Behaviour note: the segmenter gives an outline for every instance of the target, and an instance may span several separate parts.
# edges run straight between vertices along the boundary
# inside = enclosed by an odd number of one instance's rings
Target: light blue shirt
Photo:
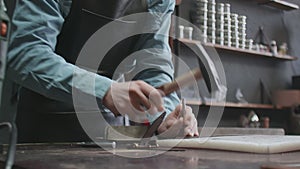
[[[72,102],[72,88],[76,87],[76,89],[87,95],[94,95],[83,82],[76,86],[72,83],[73,73],[76,69],[76,76],[82,77],[82,82],[94,75],[89,72],[65,61],[64,58],[55,53],[57,39],[65,19],[70,9],[71,4],[71,0],[17,0],[15,10],[12,19],[12,29],[10,42],[10,46],[8,54],[7,77],[20,85],[25,87],[52,99],[68,102]],[[154,69],[150,71],[145,71],[134,78],[143,80],[154,86],[159,86],[173,79],[173,67],[170,49],[168,43],[168,37],[164,36],[155,36],[150,39],[143,39],[143,44],[140,43],[136,46],[142,49],[151,48],[158,48],[168,52],[166,53],[149,53],[149,55],[140,65],[153,65]],[[153,13],[162,13],[170,18],[174,8],[175,0],[147,0],[148,4],[147,11]],[[96,86],[95,89],[96,97],[101,100],[112,84],[113,80],[96,74],[95,81]],[[167,113],[171,112],[179,102],[177,95],[174,93],[164,98]],[[154,22],[158,25],[151,25],[159,32],[169,32],[169,26],[160,22]],[[156,61],[159,60],[159,65]],[[149,38],[146,36],[143,38]]]

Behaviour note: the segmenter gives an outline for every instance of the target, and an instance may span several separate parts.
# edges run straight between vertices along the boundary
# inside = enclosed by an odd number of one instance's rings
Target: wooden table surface
[[[278,154],[273,154],[269,155],[265,154],[239,153],[240,152],[220,151],[207,150],[177,149],[171,150],[155,156],[146,158],[129,158],[120,156],[121,153],[134,155],[136,157],[158,153],[154,150],[134,150],[116,149],[114,150],[115,154],[96,147],[64,146],[56,146],[44,145],[42,146],[26,146],[18,147],[16,155],[16,166],[13,168],[20,169],[228,169],[260,169],[262,165],[271,164],[291,164],[300,163],[300,152],[293,152]],[[4,163],[0,163],[0,168],[3,168],[3,164]]]

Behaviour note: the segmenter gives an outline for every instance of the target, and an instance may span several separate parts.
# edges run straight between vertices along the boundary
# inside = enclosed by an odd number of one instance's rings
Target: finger
[[[148,124],[148,120],[146,115],[144,114],[135,114],[134,116],[130,118],[130,120],[137,123],[144,124],[147,122]]]
[[[158,90],[155,89],[151,91],[149,97],[149,99],[152,105],[153,104],[156,108],[157,106],[158,111],[164,111],[164,102],[162,97]]]
[[[146,112],[150,114],[150,115],[154,115],[158,113],[159,112],[161,111],[157,111],[159,110],[154,106],[151,106],[151,108],[146,110]]]
[[[182,105],[178,105],[173,112],[174,114],[173,118],[174,117],[175,118],[179,118],[181,115]]]
[[[183,124],[183,118],[182,117],[174,121],[173,125],[170,127],[170,130],[173,131],[174,135],[176,130],[177,134],[178,134],[178,131],[179,133],[181,128],[182,130]]]
[[[190,126],[189,126],[192,132],[190,133],[195,135],[190,135],[192,136],[199,136],[198,127],[197,121],[194,117],[191,121],[190,125],[191,124]]]
[[[191,121],[191,126],[190,124],[191,129],[194,134],[194,136],[199,136],[198,128],[197,121],[194,117]]]
[[[186,108],[187,112],[184,122],[185,127],[184,132],[185,135],[188,136],[192,136],[192,137],[196,135],[197,133],[198,135],[197,126],[197,121],[195,117],[190,108]]]
[[[195,120],[195,117],[192,111],[191,107],[187,106],[186,109],[186,114],[184,118],[184,123],[185,125],[189,125],[194,118]]]
[[[128,111],[129,112],[131,113],[127,113],[129,120],[130,120],[137,123],[143,123],[148,119],[146,114],[145,111],[142,111],[138,110],[135,108],[131,106],[127,106],[130,107]]]
[[[156,108],[157,106],[158,111],[164,111],[164,109],[162,95],[159,90],[156,89],[150,85],[144,82],[139,81],[138,83],[141,87],[141,91],[148,97],[152,105],[153,104]],[[149,108],[151,107],[146,107]]]
[[[188,126],[189,125],[190,125],[192,117],[189,115],[190,116],[185,116],[184,119],[184,125]]]
[[[169,129],[170,128],[176,123],[177,119],[173,118],[166,121],[166,128]]]
[[[129,94],[130,99],[131,103],[134,107],[135,108],[141,111],[144,111],[144,108],[140,105],[147,107],[145,108],[150,109],[151,105],[151,104],[146,96],[140,91],[136,89],[130,89]]]
[[[161,97],[165,97],[166,95],[165,94],[161,89],[157,88],[156,88],[159,93],[160,93]]]
[[[185,126],[184,133],[186,136],[192,136],[193,137],[195,133],[195,128],[196,124],[195,126],[195,121],[196,120],[192,119],[187,122],[185,122]]]
[[[184,130],[184,134],[185,136],[189,136],[193,137],[194,135],[194,130],[189,126],[187,127],[185,127]]]
[[[182,117],[178,119],[176,119],[174,118],[167,121],[166,124],[167,129],[174,127],[177,127],[178,125],[183,126],[183,118]]]
[[[173,137],[177,136],[180,132],[183,126],[183,118],[178,119],[174,120],[172,124],[174,125],[168,127],[167,130],[164,131],[163,136],[166,137]]]
[[[194,113],[191,120],[191,127],[193,131],[194,135],[195,136],[199,136],[198,125],[197,119],[195,118]]]

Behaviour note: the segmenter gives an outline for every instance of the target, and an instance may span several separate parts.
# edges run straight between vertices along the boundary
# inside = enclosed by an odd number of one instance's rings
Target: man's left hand
[[[158,129],[158,133],[159,133],[161,137],[169,138],[180,137],[178,138],[183,137],[182,138],[186,136],[191,137],[195,137],[199,136],[198,128],[197,125],[197,121],[194,114],[193,113],[191,107],[187,106],[186,107],[184,116],[182,116],[182,105],[178,105],[175,110],[168,115],[164,121],[160,126]]]

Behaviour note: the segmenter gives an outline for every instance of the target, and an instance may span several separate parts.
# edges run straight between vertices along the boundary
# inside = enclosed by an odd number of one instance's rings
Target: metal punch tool
[[[150,148],[155,148],[159,147],[159,146],[156,141],[156,139],[152,139],[152,136],[156,133],[158,128],[161,124],[163,122],[165,115],[166,117],[166,112],[163,112],[150,126],[145,133],[142,138],[140,142],[136,142],[131,145],[130,146],[129,148],[139,149]]]

